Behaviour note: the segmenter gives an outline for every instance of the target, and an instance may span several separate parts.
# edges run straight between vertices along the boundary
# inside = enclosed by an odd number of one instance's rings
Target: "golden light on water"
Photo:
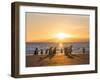
[[[59,47],[62,48],[63,46],[63,44],[61,43],[59,43]]]
[[[59,33],[58,34],[57,32],[56,37],[59,41],[58,40],[59,44],[59,47],[62,48],[63,46],[64,39],[65,41],[66,39],[71,37],[71,35],[67,33],[61,32]]]

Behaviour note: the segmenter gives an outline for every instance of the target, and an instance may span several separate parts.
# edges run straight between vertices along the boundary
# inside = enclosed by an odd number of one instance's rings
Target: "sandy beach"
[[[74,54],[73,53],[72,58],[68,58],[70,57],[63,55],[65,54],[60,55],[56,55],[51,59],[47,58],[49,57],[45,58],[43,58],[47,55],[27,55],[26,58],[26,67],[34,67],[39,66],[37,67],[42,66],[57,66],[70,65],[76,65],[85,64],[89,64],[89,54],[84,54],[80,53],[82,54]]]

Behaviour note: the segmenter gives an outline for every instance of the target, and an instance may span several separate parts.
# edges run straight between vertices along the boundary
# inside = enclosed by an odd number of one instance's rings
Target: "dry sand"
[[[26,67],[34,67],[39,66],[37,67],[42,66],[57,66],[70,65],[74,65],[85,64],[89,64],[89,54],[74,54],[72,57],[74,58],[70,58],[62,54],[63,55],[56,55],[51,59],[47,58],[43,59],[46,55],[27,55],[26,58]]]

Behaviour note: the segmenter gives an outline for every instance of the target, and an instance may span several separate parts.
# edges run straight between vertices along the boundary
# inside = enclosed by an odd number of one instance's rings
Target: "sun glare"
[[[60,33],[59,33],[55,36],[59,39],[63,39],[71,37],[70,36],[70,35],[62,32]]]

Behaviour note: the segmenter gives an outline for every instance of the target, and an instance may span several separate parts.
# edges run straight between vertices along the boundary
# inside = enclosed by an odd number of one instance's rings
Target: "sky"
[[[45,41],[47,42],[52,41],[50,42],[56,41],[58,40],[56,36],[58,35],[56,34],[63,33],[67,35],[71,35],[69,37],[65,37],[67,38],[63,40],[65,42],[70,41],[68,42],[81,41],[79,42],[83,41],[87,41],[89,38],[89,16],[87,15],[76,15],[72,14],[74,15],[70,14],[58,14],[42,13],[33,13],[27,12],[25,16],[26,20],[25,18],[26,22],[26,42],[45,42]]]

